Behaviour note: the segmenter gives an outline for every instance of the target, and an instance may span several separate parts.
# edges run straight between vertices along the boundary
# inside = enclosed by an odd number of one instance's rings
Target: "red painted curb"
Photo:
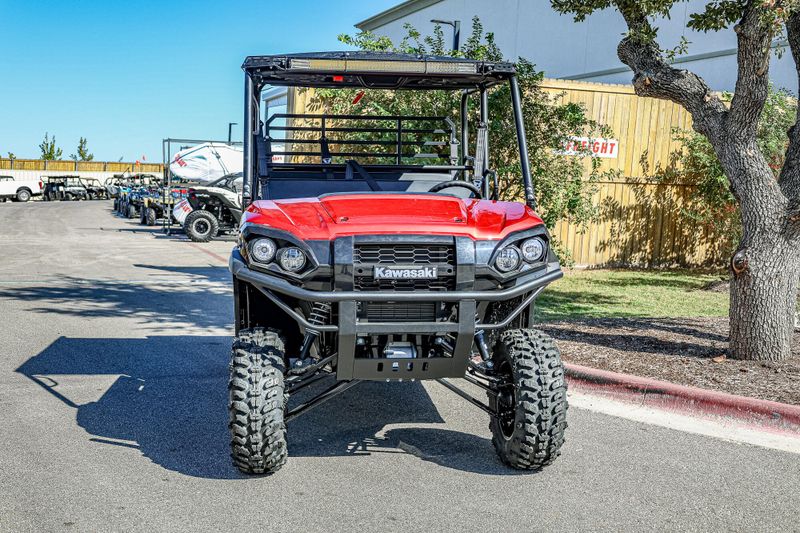
[[[760,425],[785,430],[800,431],[800,406],[739,396],[666,382],[648,378],[602,370],[573,364],[565,364],[568,384],[576,390],[590,392],[625,400],[635,399],[640,404],[684,411],[691,411],[707,415],[729,417]]]

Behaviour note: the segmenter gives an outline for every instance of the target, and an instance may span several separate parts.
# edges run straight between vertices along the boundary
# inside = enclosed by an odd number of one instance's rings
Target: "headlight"
[[[253,241],[250,247],[250,252],[255,260],[262,263],[269,263],[274,259],[277,247],[273,240],[266,238],[260,238]]]
[[[497,269],[502,272],[509,272],[517,268],[520,263],[520,254],[514,247],[505,247],[498,255],[495,262]]]
[[[290,248],[285,248],[280,251],[278,260],[282,268],[290,272],[297,272],[302,269],[306,262],[306,257],[303,251],[295,247],[288,247]]]
[[[523,242],[521,249],[522,255],[525,261],[532,263],[541,259],[545,250],[545,245],[543,240],[538,237],[534,237]]]

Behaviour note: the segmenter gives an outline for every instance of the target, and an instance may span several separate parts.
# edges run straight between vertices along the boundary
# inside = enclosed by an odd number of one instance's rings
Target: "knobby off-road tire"
[[[184,230],[187,236],[194,242],[208,242],[218,235],[219,227],[219,223],[216,217],[212,213],[202,210],[197,210],[189,213],[186,218],[184,224]]]
[[[132,219],[136,217],[136,209],[134,205],[132,204],[128,204],[126,210],[126,216],[128,219]]]
[[[154,208],[149,207],[144,210],[144,221],[147,226],[155,226],[157,221],[157,214]]]
[[[538,330],[528,329],[516,329],[503,332],[496,343],[492,358],[497,373],[508,378],[513,384],[513,388],[507,387],[506,392],[496,396],[489,394],[490,405],[507,416],[491,417],[490,424],[493,445],[502,461],[513,468],[529,470],[538,470],[552,463],[559,456],[567,424],[566,418],[567,404],[565,374],[559,351],[553,339]]]
[[[278,334],[261,328],[242,330],[233,343],[229,387],[229,426],[231,433],[232,458],[235,466],[243,473],[252,475],[271,474],[280,469],[287,459],[287,444],[284,414],[288,398],[284,385],[284,345]]]

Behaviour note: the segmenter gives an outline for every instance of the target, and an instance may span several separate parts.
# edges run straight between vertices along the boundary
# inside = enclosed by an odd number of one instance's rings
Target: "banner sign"
[[[562,150],[557,152],[562,155],[584,155],[587,149],[593,157],[605,158],[617,158],[619,154],[619,142],[615,139],[598,138],[592,139],[585,137],[572,137],[566,141]]]

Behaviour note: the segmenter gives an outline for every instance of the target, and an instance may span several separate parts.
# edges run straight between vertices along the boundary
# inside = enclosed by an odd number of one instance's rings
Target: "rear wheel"
[[[32,195],[31,196],[31,192],[26,189],[22,189],[17,192],[16,198],[18,202],[26,202],[30,200]]]
[[[233,343],[229,385],[229,426],[231,433],[231,448],[234,465],[245,474],[257,475],[274,473],[285,464],[287,457],[287,444],[284,414],[288,398],[284,385],[284,345],[278,334],[261,328],[255,328],[241,331]]]
[[[207,242],[211,240],[218,234],[219,228],[219,223],[217,219],[212,213],[202,210],[196,210],[188,214],[184,223],[184,229],[187,235],[192,241],[199,242]]]
[[[489,400],[491,405],[498,413],[498,417],[492,417],[490,423],[493,444],[502,461],[513,468],[529,470],[538,470],[552,463],[559,456],[567,425],[566,418],[567,406],[565,374],[559,351],[553,339],[540,331],[529,329],[517,329],[503,332],[497,342],[492,358],[497,375],[505,380],[505,384],[497,395],[490,394]]]

